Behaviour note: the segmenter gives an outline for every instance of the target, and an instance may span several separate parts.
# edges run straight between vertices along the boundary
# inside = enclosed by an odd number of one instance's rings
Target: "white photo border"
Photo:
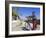
[[[29,4],[31,5],[26,4],[28,5],[22,4],[9,4],[9,35],[16,35],[27,34],[34,34],[39,33],[43,33],[43,6],[41,5],[35,5]],[[12,26],[12,7],[33,7],[40,8],[40,30],[30,31],[25,31],[27,32],[23,31],[14,31],[12,32],[11,28],[12,30],[11,26],[12,28],[11,24]]]

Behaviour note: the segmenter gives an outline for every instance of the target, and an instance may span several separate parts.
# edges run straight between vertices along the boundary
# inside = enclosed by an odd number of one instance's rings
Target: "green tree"
[[[18,13],[17,13],[13,11],[12,12],[12,16],[18,16]]]

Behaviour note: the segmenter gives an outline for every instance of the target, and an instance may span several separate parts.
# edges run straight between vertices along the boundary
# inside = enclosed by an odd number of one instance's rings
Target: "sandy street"
[[[22,31],[22,27],[25,27],[25,21],[24,23],[23,21],[21,26],[21,21],[17,20],[18,21],[13,21],[12,24],[12,31]],[[37,29],[40,29],[40,25],[37,25]]]

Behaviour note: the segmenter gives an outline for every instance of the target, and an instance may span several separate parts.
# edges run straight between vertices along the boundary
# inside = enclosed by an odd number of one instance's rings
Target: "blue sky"
[[[34,13],[35,11],[35,16],[40,19],[40,8],[37,8],[33,7],[35,8],[29,7],[13,7],[12,10],[13,8],[14,12],[19,13],[20,16],[24,18],[27,16],[31,16],[33,11]]]

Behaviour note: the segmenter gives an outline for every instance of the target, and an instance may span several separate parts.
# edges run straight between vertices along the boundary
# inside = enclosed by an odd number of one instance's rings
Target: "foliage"
[[[12,16],[18,16],[18,13],[17,13],[13,11],[12,12]]]

